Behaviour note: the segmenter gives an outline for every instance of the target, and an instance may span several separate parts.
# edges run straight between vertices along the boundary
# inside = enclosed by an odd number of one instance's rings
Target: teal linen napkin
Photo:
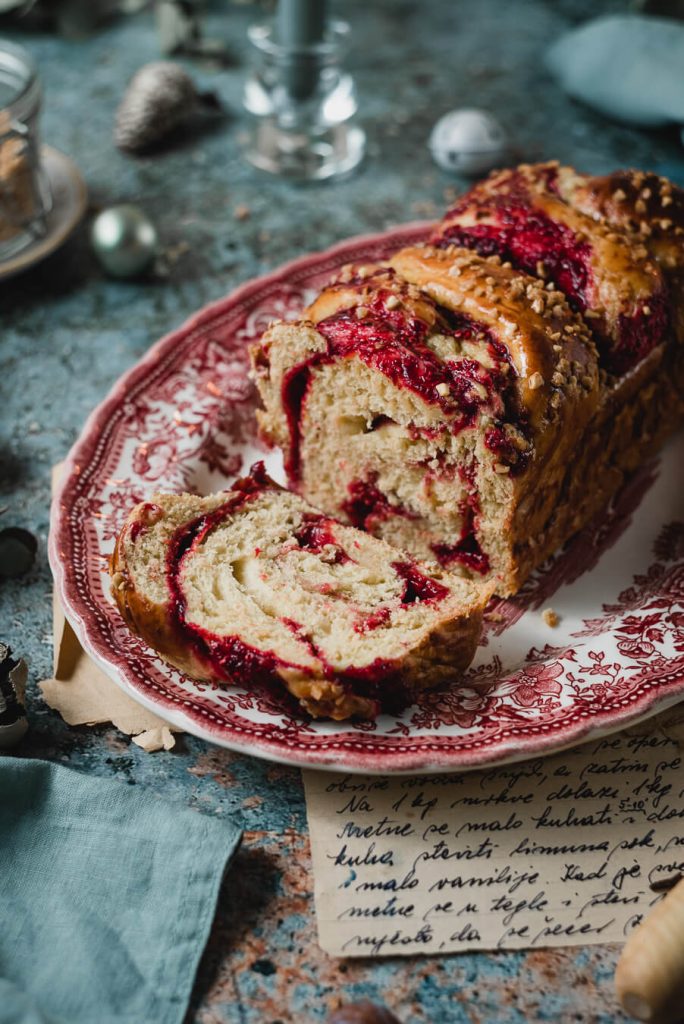
[[[0,1024],[181,1024],[186,1011],[195,973],[209,933],[224,871],[239,843],[241,831],[231,823],[158,800],[122,783],[99,780],[47,762],[0,757]]]

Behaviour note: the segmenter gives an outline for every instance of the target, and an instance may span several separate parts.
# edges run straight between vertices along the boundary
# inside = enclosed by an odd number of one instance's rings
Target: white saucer
[[[33,265],[55,251],[73,231],[83,215],[87,202],[87,190],[81,174],[71,159],[52,147],[44,146],[42,150],[42,165],[49,183],[52,197],[52,207],[46,218],[46,234],[6,260],[0,262],[0,280],[7,278]]]

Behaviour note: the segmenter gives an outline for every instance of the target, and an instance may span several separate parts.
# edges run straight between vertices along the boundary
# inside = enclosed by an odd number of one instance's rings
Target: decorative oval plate
[[[355,724],[308,721],[294,712],[285,695],[195,683],[169,667],[127,630],[109,595],[107,562],[116,534],[131,506],[157,490],[217,491],[255,459],[265,457],[255,436],[255,393],[247,375],[247,347],[273,318],[295,317],[315,289],[346,262],[378,259],[425,236],[425,225],[410,225],[379,236],[352,239],[325,253],[302,258],[200,312],[177,331],[156,344],[92,414],[71,453],[53,509],[49,556],[66,613],[85,649],[127,693],[177,726],[215,743],[272,760],[329,769],[383,773],[463,769],[544,754],[595,735],[607,733],[684,698],[684,516],[681,468],[684,463],[684,436],[674,437],[657,461],[643,468],[594,526],[585,530],[541,569],[514,599],[491,603],[481,646],[463,684],[424,696],[401,714]],[[273,451],[265,455],[268,469],[282,481],[282,461]],[[557,628],[550,628],[540,614],[550,604],[561,619]]]

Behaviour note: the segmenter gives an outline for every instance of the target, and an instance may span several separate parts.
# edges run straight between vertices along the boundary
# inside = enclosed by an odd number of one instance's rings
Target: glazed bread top
[[[559,167],[558,188],[564,200],[586,215],[631,233],[638,237],[641,247],[640,255],[650,254],[665,272],[684,269],[684,190],[663,177],[650,173],[632,170],[617,171],[604,176],[592,176],[582,175],[567,167]]]
[[[668,329],[667,294],[661,271],[639,238],[615,225],[595,218],[595,213],[574,200],[574,188],[560,186],[563,177],[568,184],[571,171],[553,163],[522,166],[494,173],[457,200],[431,238],[436,245],[458,244],[485,255],[496,253],[506,262],[555,284],[566,296],[575,309],[589,317],[599,348],[602,365],[609,373],[622,374],[635,365],[666,338]]]

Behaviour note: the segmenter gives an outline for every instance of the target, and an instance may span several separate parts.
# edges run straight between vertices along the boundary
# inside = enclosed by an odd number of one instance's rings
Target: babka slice
[[[587,327],[558,290],[502,264],[497,255],[485,259],[465,249],[418,247],[399,251],[384,267],[352,267],[322,292],[298,324],[279,323],[269,328],[252,354],[255,379],[266,409],[258,415],[263,436],[283,448],[290,484],[314,504],[405,549],[476,578],[494,578],[498,594],[514,593],[537,560],[542,531],[555,506],[562,478],[598,401],[597,353]]]
[[[661,271],[643,244],[643,238],[624,230],[603,216],[597,218],[590,203],[580,201],[575,171],[554,163],[526,165],[497,172],[459,198],[432,235],[434,245],[456,244],[470,248],[483,255],[496,254],[519,269],[553,282],[566,296],[574,308],[589,318],[600,350],[602,368],[614,375],[624,374],[668,337],[668,294]]]
[[[260,462],[229,490],[209,497],[159,494],[132,509],[111,558],[112,592],[125,621],[167,661],[197,679],[248,685],[273,682],[284,685],[310,715],[340,720],[354,716],[373,718],[381,708],[402,706],[421,690],[457,680],[474,655],[480,632],[482,612],[491,590],[446,573],[435,564],[423,565],[381,541],[319,513],[298,496],[275,485]]]

